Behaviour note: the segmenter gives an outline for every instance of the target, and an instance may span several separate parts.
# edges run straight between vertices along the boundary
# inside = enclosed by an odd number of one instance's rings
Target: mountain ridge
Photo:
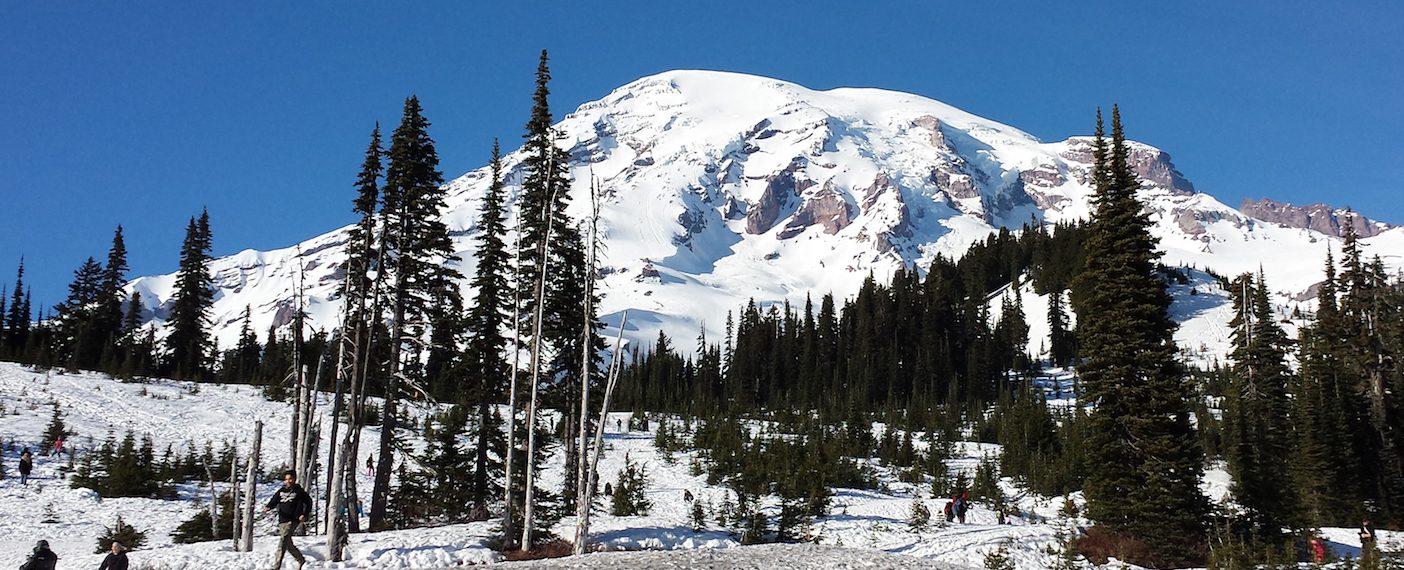
[[[661,329],[674,338],[691,338],[701,329],[719,339],[725,314],[752,299],[760,303],[802,300],[809,292],[849,296],[869,273],[885,281],[898,267],[927,265],[936,255],[959,257],[973,242],[1002,227],[1076,220],[1091,215],[1090,139],[1086,136],[1045,143],[1023,131],[917,95],[863,87],[817,91],[779,80],[726,72],[684,70],[661,73],[630,82],[562,117],[555,126],[571,159],[571,214],[579,220],[587,213],[591,180],[599,186],[605,251],[601,265],[602,321],[616,327],[625,308],[630,310],[628,337],[648,344]],[[1196,189],[1161,149],[1133,141],[1130,154],[1167,263],[1213,269],[1227,275],[1264,268],[1281,304],[1290,304],[1320,278],[1324,254],[1339,235],[1247,215]],[[250,307],[255,331],[290,321],[298,266],[306,270],[307,309],[314,327],[335,328],[346,228],[338,228],[288,248],[264,252],[245,251],[214,261],[217,295],[211,321],[222,347],[233,343],[245,305]],[[444,219],[453,236],[464,276],[473,273],[477,213],[488,181],[486,166],[448,181]],[[160,324],[170,295],[171,275],[137,278],[128,288],[141,291],[151,319]],[[1404,249],[1404,228],[1383,227],[1365,240],[1367,251],[1385,252],[1386,264],[1399,267]],[[515,217],[523,173],[520,149],[503,157],[508,215]]]

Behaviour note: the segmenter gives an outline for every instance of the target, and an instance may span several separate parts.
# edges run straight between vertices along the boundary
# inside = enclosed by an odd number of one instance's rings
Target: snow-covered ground
[[[175,546],[168,535],[183,521],[208,505],[209,490],[196,485],[181,487],[179,500],[120,498],[101,499],[88,489],[72,489],[61,470],[68,460],[38,456],[30,485],[21,487],[16,474],[20,447],[36,448],[57,400],[68,428],[76,433],[68,444],[86,449],[128,429],[152,435],[158,453],[171,443],[179,453],[188,441],[201,448],[207,440],[218,450],[227,440],[246,453],[251,421],[264,420],[264,468],[271,469],[285,461],[290,405],[262,399],[258,388],[155,380],[145,383],[121,383],[98,374],[39,373],[10,363],[0,363],[0,402],[0,448],[7,477],[0,481],[0,568],[16,568],[37,539],[47,539],[62,559],[61,568],[97,567],[102,556],[93,553],[97,536],[119,516],[148,535],[148,545],[130,554],[135,568],[248,570],[270,568],[276,537],[272,517],[258,519],[255,553],[237,553],[227,541]],[[902,483],[881,470],[879,490],[836,489],[830,515],[816,521],[807,533],[820,547],[746,547],[737,558],[693,552],[674,555],[592,556],[592,567],[765,567],[800,555],[815,567],[923,567],[936,563],[959,567],[982,567],[985,554],[1003,546],[1020,570],[1046,568],[1053,563],[1062,498],[1030,495],[1003,480],[1008,502],[1020,512],[1006,525],[997,524],[996,514],[984,505],[974,504],[965,524],[943,524],[943,500],[930,498],[927,487]],[[612,414],[607,424],[607,452],[601,463],[600,482],[612,482],[627,456],[647,469],[652,510],[645,516],[615,517],[604,514],[593,517],[592,540],[600,550],[669,550],[688,551],[739,548],[739,541],[711,521],[701,532],[694,532],[684,490],[705,504],[718,505],[729,492],[689,473],[693,453],[675,453],[669,462],[654,448],[652,433],[619,431],[615,420],[627,427],[627,414]],[[489,522],[351,535],[347,562],[326,564],[324,537],[311,535],[296,540],[309,558],[308,568],[431,568],[497,562],[503,558],[488,546],[497,524]],[[998,445],[961,443],[948,467],[972,475],[981,458],[998,454]],[[1323,533],[1338,554],[1357,554],[1359,546],[1352,529],[1325,529]],[[907,518],[917,493],[933,514],[931,527],[920,532],[909,529]],[[1219,468],[1208,475],[1204,490],[1217,500],[1227,491],[1227,478]],[[1070,393],[1070,374],[1058,369],[1040,382],[1047,389]],[[558,485],[564,475],[561,454],[555,454],[542,479],[546,486]],[[359,457],[367,457],[379,433],[372,429],[365,435]],[[560,536],[572,536],[574,517],[565,517],[554,530]],[[1404,542],[1404,535],[1382,532],[1385,547]],[[260,485],[260,499],[266,499],[277,484]],[[358,487],[367,494],[371,483],[362,471]],[[773,500],[762,505],[773,517],[779,510]],[[727,562],[744,558],[751,566]]]

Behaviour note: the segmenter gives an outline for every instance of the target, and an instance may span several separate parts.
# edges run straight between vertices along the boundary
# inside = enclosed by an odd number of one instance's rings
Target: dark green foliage
[[[165,340],[166,357],[161,370],[173,378],[200,380],[207,376],[213,342],[208,333],[208,311],[213,302],[213,278],[209,270],[212,242],[208,213],[203,211],[198,218],[191,218],[181,250],[170,315],[168,319],[169,333]]]
[[[24,348],[28,345],[32,314],[30,304],[30,298],[24,283],[24,260],[21,256],[8,310],[3,321],[5,326],[3,340],[5,350],[12,358],[24,356]]]
[[[1404,371],[1396,364],[1404,350],[1404,281],[1388,278],[1379,260],[1365,263],[1353,225],[1345,222],[1339,276],[1335,262],[1328,258],[1314,321],[1302,330],[1299,350],[1300,374],[1291,386],[1294,452],[1290,466],[1309,526],[1353,525],[1363,518],[1378,520],[1397,519],[1404,504],[1404,415],[1398,395],[1404,391]]]
[[[145,532],[137,530],[132,526],[125,523],[119,514],[115,524],[111,527],[106,527],[103,534],[98,537],[95,553],[102,554],[109,552],[113,542],[119,542],[128,550],[136,550],[145,544],[146,540]]]
[[[662,410],[705,416],[716,410],[743,412],[771,409],[809,409],[831,417],[888,408],[928,409],[945,402],[960,402],[975,410],[994,400],[1009,368],[1032,369],[1025,351],[1028,327],[1019,298],[1010,292],[994,330],[985,298],[992,292],[1028,274],[1035,291],[1063,290],[1067,278],[1046,264],[1080,264],[1077,249],[1087,231],[1079,226],[1059,225],[1050,232],[1040,226],[1026,226],[1021,233],[1000,232],[975,245],[957,263],[938,256],[926,270],[924,280],[915,268],[896,271],[889,286],[867,278],[854,298],[840,304],[826,294],[816,310],[811,301],[798,310],[784,303],[765,307],[749,301],[728,323],[728,336],[711,343],[702,335],[692,357],[686,357],[662,337],[625,371],[620,390],[621,407]],[[1070,332],[1060,340],[1059,350],[1074,350]]]
[[[54,444],[57,440],[66,438],[71,434],[63,421],[59,404],[56,401],[53,405],[53,412],[49,423],[46,428],[40,444],[40,450],[48,450],[53,448]]]
[[[1235,319],[1229,324],[1234,328],[1231,377],[1224,403],[1223,433],[1225,454],[1233,481],[1233,492],[1238,504],[1244,509],[1244,522],[1252,529],[1255,539],[1266,544],[1278,544],[1283,538],[1281,529],[1295,525],[1298,500],[1293,494],[1288,472],[1291,430],[1287,389],[1291,374],[1286,362],[1288,339],[1276,322],[1268,297],[1267,287],[1260,273],[1256,281],[1246,274],[1236,280],[1231,291],[1236,311]]]
[[[424,339],[433,328],[452,327],[462,303],[456,283],[459,276],[452,263],[457,260],[447,228],[440,215],[444,207],[444,191],[437,152],[428,132],[429,123],[417,98],[411,95],[404,104],[401,122],[392,135],[381,198],[384,230],[382,245],[384,264],[380,269],[392,284],[388,297],[391,349],[389,360],[391,369],[385,381],[385,397],[378,457],[369,516],[372,529],[384,528],[392,467],[390,439],[396,428],[396,403],[402,392],[417,394],[429,393],[422,362],[424,344],[406,339]],[[443,344],[455,343],[454,334],[442,330],[431,339]],[[458,387],[440,383],[439,390],[453,393]]]
[[[468,341],[460,362],[460,369],[464,375],[462,402],[476,404],[477,426],[473,429],[474,447],[471,500],[481,512],[486,512],[500,494],[506,451],[505,437],[499,427],[504,421],[492,404],[502,401],[507,391],[511,371],[503,348],[510,346],[503,333],[511,316],[511,297],[506,278],[511,259],[503,241],[506,230],[503,207],[504,195],[500,150],[495,140],[490,161],[492,180],[484,200],[478,223],[480,240],[472,286],[477,292],[475,303],[468,310],[464,324]]]
[[[227,459],[216,460],[208,445],[203,457],[197,457],[192,446],[186,457],[177,459],[169,454],[158,463],[151,437],[145,434],[139,442],[134,433],[129,430],[120,442],[115,441],[110,434],[105,442],[96,450],[88,450],[83,453],[71,482],[71,486],[90,488],[105,497],[174,498],[176,482],[205,479],[204,465],[210,465],[216,471],[224,472],[228,470]],[[227,450],[223,458],[230,456]]]
[[[461,522],[474,519],[474,504],[470,497],[472,487],[462,483],[471,478],[473,453],[464,443],[467,433],[468,409],[455,405],[444,415],[429,419],[425,432],[427,442],[424,452],[415,459],[414,469],[405,469],[401,463],[400,481],[391,497],[392,520],[397,528]]]
[[[653,504],[645,494],[649,483],[646,469],[632,461],[626,454],[624,467],[620,471],[612,488],[613,494],[611,498],[611,514],[615,516],[638,516],[647,515]]]
[[[1089,358],[1079,368],[1085,401],[1095,406],[1086,431],[1088,516],[1110,534],[1139,538],[1151,547],[1150,564],[1176,564],[1191,561],[1203,542],[1208,503],[1199,491],[1204,459],[1190,420],[1193,392],[1175,356],[1174,324],[1167,315],[1170,300],[1156,268],[1156,239],[1148,232],[1152,223],[1135,194],[1141,185],[1130,165],[1119,113],[1114,109],[1111,147],[1102,137],[1100,114],[1095,145],[1095,208],[1086,243],[1084,268],[1073,281],[1073,304],[1078,316],[1080,351]]]
[[[536,284],[545,267],[545,293],[542,310],[543,326],[541,342],[550,360],[544,366],[542,390],[545,406],[563,410],[563,425],[572,433],[579,424],[579,396],[583,381],[590,383],[594,394],[600,394],[600,355],[604,348],[603,339],[591,332],[600,328],[595,314],[599,298],[592,285],[597,273],[589,265],[586,239],[577,223],[567,212],[571,199],[571,183],[569,179],[570,154],[557,146],[557,135],[551,128],[553,120],[549,104],[550,73],[547,52],[542,50],[537,68],[531,115],[526,125],[519,219],[521,240],[518,245],[520,268],[515,280],[524,302],[523,315],[531,315],[536,308]],[[574,473],[577,465],[577,445],[564,446],[567,473]],[[568,497],[575,494],[576,478],[567,476],[563,491]]]
[[[219,518],[212,534],[211,515],[208,508],[202,509],[190,518],[182,522],[171,535],[172,541],[177,544],[183,544],[215,540],[223,540],[232,538],[234,507],[231,495],[227,492],[220,495],[218,503]]]
[[[918,532],[926,530],[929,525],[931,517],[931,512],[923,499],[919,496],[913,498],[908,517],[908,525],[911,530]]]

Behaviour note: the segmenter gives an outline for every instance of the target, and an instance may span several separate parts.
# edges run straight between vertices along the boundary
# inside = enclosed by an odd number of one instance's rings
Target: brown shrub
[[[1099,565],[1107,563],[1110,557],[1135,564],[1142,565],[1151,557],[1151,550],[1148,545],[1137,539],[1114,534],[1100,527],[1095,526],[1088,529],[1085,534],[1076,540],[1077,551],[1089,560]]]
[[[505,558],[509,561],[533,560],[564,557],[569,556],[573,553],[573,544],[563,539],[558,539],[540,544],[529,550],[515,550],[503,552]]]

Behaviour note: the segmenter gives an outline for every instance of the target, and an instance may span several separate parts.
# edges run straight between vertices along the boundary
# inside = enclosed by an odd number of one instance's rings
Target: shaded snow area
[[[89,490],[71,488],[64,471],[69,459],[38,455],[30,485],[21,487],[16,473],[20,448],[36,448],[57,401],[72,435],[68,445],[86,451],[106,438],[109,431],[119,438],[128,429],[153,437],[158,457],[169,443],[181,455],[188,441],[200,449],[209,441],[217,451],[228,441],[247,453],[249,427],[255,418],[265,421],[263,467],[268,472],[285,463],[290,405],[268,401],[253,387],[154,380],[143,383],[121,383],[101,375],[37,372],[9,363],[0,363],[0,445],[6,477],[0,481],[0,568],[16,568],[37,539],[47,539],[61,558],[60,568],[97,568],[103,556],[93,553],[98,535],[119,516],[148,535],[148,545],[130,554],[133,568],[183,570],[254,570],[270,568],[277,538],[272,515],[257,518],[255,552],[236,552],[228,541],[181,545],[171,543],[170,532],[209,503],[209,488],[193,483],[180,487],[177,499],[101,498]],[[692,474],[693,452],[679,452],[665,458],[652,444],[659,421],[649,421],[649,430],[628,432],[628,413],[615,413],[607,419],[606,452],[600,464],[600,483],[614,482],[627,457],[646,469],[651,510],[643,516],[617,517],[601,512],[592,518],[591,543],[598,552],[585,557],[508,565],[562,568],[981,568],[987,553],[1003,548],[1018,570],[1033,570],[1053,566],[1060,527],[1087,522],[1059,519],[1063,498],[1031,495],[1007,479],[1000,482],[1014,513],[1004,525],[987,505],[973,503],[965,524],[943,522],[944,499],[930,497],[929,486],[900,482],[888,469],[874,465],[879,485],[875,490],[836,489],[828,516],[817,519],[805,533],[814,544],[745,546],[715,522],[712,512],[702,530],[694,532],[685,493],[713,508],[735,495]],[[325,537],[312,535],[295,539],[310,561],[306,568],[437,568],[502,562],[503,557],[490,548],[498,521],[474,523],[351,535],[346,562],[325,563]],[[971,478],[981,459],[998,457],[999,445],[961,442],[947,468]],[[1056,405],[1076,406],[1071,372],[1052,369],[1036,381]],[[1360,546],[1351,529],[1325,529],[1323,533],[1337,554],[1357,555]],[[542,477],[545,488],[558,488],[564,475],[562,453],[554,451]],[[933,515],[928,529],[913,532],[906,521],[918,496]],[[1227,493],[1229,479],[1220,467],[1206,476],[1205,492],[1218,501]],[[367,430],[358,457],[363,463],[378,439],[377,430]],[[559,536],[573,536],[574,517],[565,517],[553,530]],[[773,495],[759,505],[773,520],[780,508]],[[362,469],[357,482],[367,504],[371,482]],[[1398,533],[1380,532],[1386,548],[1404,541]],[[401,435],[415,448],[423,447],[420,434],[405,430]],[[278,484],[259,484],[259,501],[266,501]],[[309,489],[320,506],[320,485]]]
[[[776,544],[741,547],[730,549],[662,553],[658,552],[599,553],[577,558],[547,560],[506,564],[512,568],[605,569],[670,570],[692,569],[743,570],[788,569],[798,570],[897,569],[963,570],[970,567],[937,563],[914,557],[897,555],[875,550],[808,545]]]

